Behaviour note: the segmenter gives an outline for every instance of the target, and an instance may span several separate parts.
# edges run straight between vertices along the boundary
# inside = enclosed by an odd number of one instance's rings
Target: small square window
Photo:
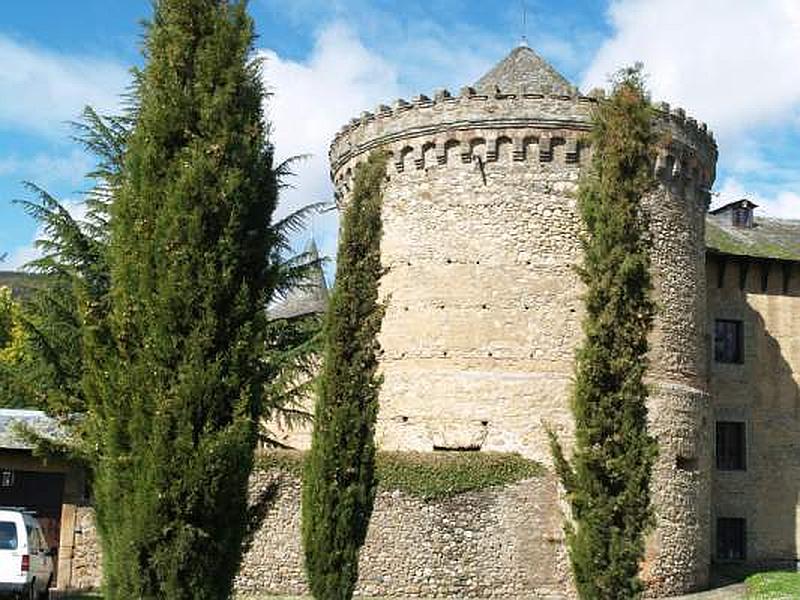
[[[732,223],[735,227],[750,228],[752,225],[752,210],[746,207],[738,207],[733,209],[732,216]]]
[[[2,470],[0,473],[0,487],[6,488],[14,486],[14,475],[13,471],[9,470]]]
[[[716,423],[716,459],[717,469],[722,470],[746,470],[746,431],[744,422],[728,422],[720,421]]]
[[[717,518],[717,559],[725,561],[738,561],[745,560],[746,556],[746,520],[742,518]]]
[[[714,357],[716,362],[727,363],[742,364],[744,360],[743,343],[743,325],[742,321],[734,320],[724,320],[718,319],[715,321],[714,344]]]

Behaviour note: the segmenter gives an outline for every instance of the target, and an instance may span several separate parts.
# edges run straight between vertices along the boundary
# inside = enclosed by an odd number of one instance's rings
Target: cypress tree
[[[302,529],[306,569],[312,593],[317,600],[347,600],[351,598],[357,581],[359,551],[365,540],[376,489],[374,433],[381,379],[377,373],[379,344],[376,340],[384,310],[378,299],[378,284],[382,271],[380,260],[382,186],[386,170],[386,155],[375,153],[357,170],[352,197],[344,212],[338,249],[336,279],[327,314],[324,333],[325,349],[316,405],[312,443],[305,469],[302,502]]]
[[[137,80],[137,115],[125,149],[122,180],[111,201],[108,259],[110,281],[108,318],[97,318],[97,304],[83,297],[84,383],[89,410],[87,427],[97,449],[94,492],[104,560],[105,597],[111,599],[228,599],[239,561],[246,520],[247,481],[251,469],[262,384],[264,301],[274,283],[268,259],[274,242],[270,224],[277,197],[277,185],[262,112],[263,93],[257,64],[252,61],[253,25],[243,2],[220,0],[157,0],[145,40],[146,65]]]
[[[647,430],[647,387],[643,380],[647,369],[648,338],[655,312],[650,271],[648,220],[641,199],[654,186],[653,163],[656,139],[652,124],[653,115],[643,86],[641,68],[622,70],[613,81],[612,95],[596,109],[592,136],[593,157],[590,171],[579,186],[579,209],[585,231],[582,241],[583,261],[578,271],[586,287],[584,298],[586,313],[583,324],[585,339],[576,356],[576,372],[572,406],[575,423],[575,445],[571,462],[566,459],[557,438],[550,432],[556,470],[567,493],[573,520],[565,526],[571,562],[580,598],[598,600],[638,598],[643,586],[637,575],[644,552],[644,538],[652,520],[649,486],[658,446]]]

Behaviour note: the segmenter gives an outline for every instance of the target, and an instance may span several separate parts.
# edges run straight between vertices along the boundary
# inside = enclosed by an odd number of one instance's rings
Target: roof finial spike
[[[526,0],[522,0],[522,32],[521,41],[520,45],[524,47],[529,47],[527,32],[527,4]]]

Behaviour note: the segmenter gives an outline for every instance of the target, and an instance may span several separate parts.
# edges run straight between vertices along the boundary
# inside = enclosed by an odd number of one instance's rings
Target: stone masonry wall
[[[75,523],[74,544],[71,568],[72,570],[70,587],[74,589],[99,589],[102,582],[102,571],[100,547],[94,516],[94,510],[88,506],[81,506],[76,509]]]
[[[548,475],[511,485],[463,494],[448,499],[426,501],[398,491],[383,491],[378,494],[365,546],[361,555],[358,595],[406,598],[437,598],[526,600],[540,598],[558,599],[569,597],[569,575],[557,505],[555,482]],[[235,588],[240,594],[308,594],[304,572],[300,532],[300,481],[293,476],[277,471],[256,470],[251,478],[251,498],[254,502],[264,492],[271,498],[262,523],[244,557]],[[92,508],[81,507],[77,518],[71,590],[98,589],[101,582],[101,563]]]
[[[714,433],[716,421],[744,422],[745,427],[745,470],[712,470],[712,530],[716,529],[716,518],[746,518],[746,560],[753,565],[795,569],[800,559],[800,510],[798,506],[800,485],[800,265],[775,261],[759,261],[743,257],[710,255],[708,270],[708,320],[712,334],[715,319],[737,320],[743,323],[743,360],[741,364],[715,362],[711,337],[708,343],[710,355],[709,385],[713,400],[713,415],[709,430]],[[715,531],[710,549],[716,556]]]
[[[549,476],[502,487],[462,494],[449,499],[426,501],[398,491],[379,491],[359,567],[360,574],[357,595],[405,598],[437,598],[526,600],[540,598],[564,598],[568,585],[568,569],[563,551],[561,525],[557,510],[556,485]],[[300,482],[290,476],[271,471],[257,473],[252,480],[253,494],[274,487],[275,496],[262,526],[245,556],[236,584],[237,591],[295,595],[308,593],[303,568],[300,534]]]
[[[391,155],[384,192],[382,261],[388,271],[380,285],[388,306],[381,330],[383,384],[377,438],[383,450],[475,449],[517,452],[546,464],[551,460],[544,424],[552,425],[569,444],[573,420],[567,405],[576,347],[580,343],[581,285],[572,267],[580,261],[580,224],[576,203],[577,183],[592,151],[586,144],[593,98],[505,93],[482,97],[467,87],[457,99],[442,93],[364,115],[342,131],[331,147],[332,174],[342,204],[346,204],[355,168],[374,149],[381,147]],[[716,163],[716,146],[704,126],[663,104],[656,118],[664,135],[655,169],[661,185],[647,200],[653,237],[653,271],[660,310],[652,341],[650,380],[652,384],[651,424],[662,448],[652,483],[659,527],[650,542],[645,574],[654,594],[680,593],[704,585],[708,572],[710,446],[706,429],[710,412],[705,375],[705,214]]]

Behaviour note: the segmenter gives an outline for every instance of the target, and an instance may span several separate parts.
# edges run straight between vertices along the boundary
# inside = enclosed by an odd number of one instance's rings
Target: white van
[[[19,508],[0,508],[0,594],[6,596],[10,595],[27,600],[38,600],[46,598],[53,576],[53,557],[55,552],[48,547],[41,526],[32,513]]]

